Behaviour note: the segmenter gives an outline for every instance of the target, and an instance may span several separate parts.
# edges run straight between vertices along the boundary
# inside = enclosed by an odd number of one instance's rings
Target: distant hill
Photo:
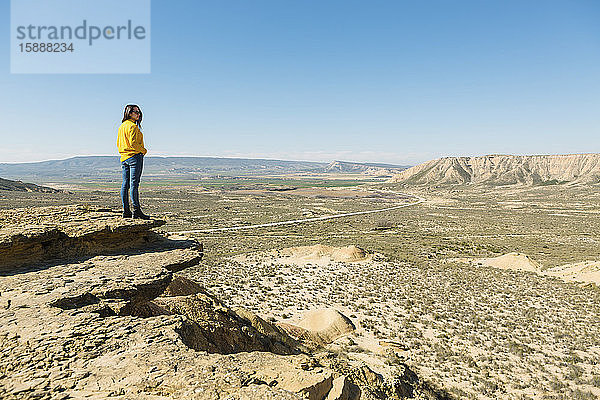
[[[424,185],[463,184],[504,185],[518,184],[533,185],[546,185],[566,183],[572,183],[587,184],[600,182],[600,154],[571,154],[567,155],[529,155],[525,156],[509,155],[490,155],[475,157],[448,157],[432,160],[405,170],[395,175],[389,182]]]
[[[378,163],[362,163],[342,161],[333,161],[325,167],[325,172],[334,173],[358,173],[366,175],[372,175],[377,176],[390,175],[390,176],[410,167],[406,166]]]
[[[219,176],[247,176],[310,173],[318,174],[329,173],[354,173],[372,176],[390,176],[409,167],[400,165],[335,161],[329,164],[320,162],[263,159],[226,158],[213,157],[145,157],[144,162],[144,177],[194,179]],[[121,168],[118,156],[82,156],[61,160],[55,160],[27,163],[0,163],[0,176],[11,179],[24,179],[36,182],[70,180],[80,181],[85,179],[102,180],[120,180]]]
[[[146,157],[144,161],[144,177],[166,177],[190,179],[221,175],[226,176],[249,176],[261,174],[281,174],[303,172],[323,172],[327,164],[316,162],[260,159],[227,158],[209,157]],[[71,179],[75,180],[92,179],[120,179],[121,169],[119,156],[81,156],[67,159],[28,163],[0,163],[0,176],[15,179],[26,179],[39,182],[50,180],[58,180]]]
[[[24,183],[21,181],[16,181],[0,178],[0,190],[12,191],[31,192],[38,192],[55,193],[61,191],[51,188],[37,185],[29,183]]]

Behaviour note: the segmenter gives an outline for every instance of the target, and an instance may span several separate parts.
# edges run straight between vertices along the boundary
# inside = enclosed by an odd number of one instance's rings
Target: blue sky
[[[139,103],[144,113],[144,133],[149,155],[189,155],[329,161],[336,160],[413,164],[442,156],[501,153],[518,154],[600,153],[600,1],[402,1],[306,0],[152,1],[152,74],[50,74],[30,75],[10,74],[10,2],[1,0],[0,83],[0,163],[66,158],[71,156],[116,154],[115,137],[125,103]]]

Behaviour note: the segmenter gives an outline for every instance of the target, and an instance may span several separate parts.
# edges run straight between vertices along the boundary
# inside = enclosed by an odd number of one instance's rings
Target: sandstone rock
[[[203,287],[197,283],[191,280],[181,276],[174,276],[174,277],[165,290],[161,295],[166,297],[175,296],[186,296],[195,294],[200,293],[207,293]]]
[[[0,399],[110,398],[147,399],[220,399],[224,398],[295,399],[300,398],[280,388],[272,388],[251,377],[259,365],[278,364],[270,357],[283,357],[268,353],[241,353],[236,356],[222,356],[196,352],[184,343],[179,333],[188,321],[185,316],[168,313],[156,315],[160,307],[147,300],[165,288],[172,273],[167,268],[171,262],[179,262],[187,251],[192,259],[195,255],[193,249],[177,249],[129,256],[97,256],[84,262],[50,266],[46,269],[0,277],[0,305],[11,299],[11,307],[0,309],[0,345],[4,356],[0,358]],[[109,309],[116,304],[127,305],[109,315],[87,311],[91,307],[103,305]],[[123,314],[137,308],[148,308],[146,318]]]
[[[405,364],[400,364],[389,367],[381,366],[377,366],[377,372],[370,366],[362,362],[352,365],[346,365],[344,369],[350,381],[359,387],[361,392],[361,399],[393,399],[416,398],[427,400],[450,399],[446,394],[440,393],[426,382],[419,378],[416,373]]]
[[[272,361],[270,364],[261,366],[256,372],[255,376],[270,385],[297,393],[305,393],[309,400],[324,400],[332,387],[333,377],[333,371],[319,366],[312,366],[309,357],[293,359],[284,359],[280,358]]]
[[[0,344],[8,356],[0,359],[0,398],[53,398],[52,393],[79,393],[80,398],[98,377],[88,363],[116,349],[126,352],[129,345],[170,325],[171,338],[178,338],[175,329],[181,324],[180,320],[139,319],[133,320],[129,317],[104,318],[97,313],[83,312],[84,308],[105,302],[114,301],[123,304],[145,300],[160,292],[167,285],[171,272],[161,267],[134,268],[145,262],[143,256],[135,258],[128,266],[129,270],[117,267],[117,261],[127,263],[127,258],[120,259],[101,257],[94,258],[80,264],[69,264],[51,267],[43,270],[0,278],[1,297],[11,299],[11,308],[0,311]],[[40,383],[43,395],[39,394],[38,387],[30,385],[39,373],[55,368],[45,383]],[[96,387],[96,397],[106,397],[109,393],[99,389],[101,385]]]
[[[328,394],[325,400],[359,400],[361,395],[360,389],[355,385],[345,376],[341,376],[333,380],[332,388]]]
[[[156,299],[152,302],[171,314],[184,315],[186,319],[180,331],[183,341],[193,349],[215,353],[227,354],[248,351],[267,351],[279,354],[291,354],[298,353],[295,342],[288,335],[255,316],[251,318],[261,331],[257,330],[247,317],[241,317],[235,312],[229,309],[214,297],[206,293],[197,293],[193,295],[184,296],[162,297]],[[250,315],[239,311],[243,315]]]
[[[8,272],[15,268],[52,260],[112,253],[129,249],[146,246],[157,237],[150,229],[164,224],[164,221],[156,220],[147,221],[121,218],[118,213],[109,210],[78,205],[79,206],[62,206],[42,207],[34,209],[21,209],[0,211],[0,272]]]
[[[326,396],[332,387],[333,377],[331,373],[324,372],[324,373],[313,374],[307,379],[298,375],[290,377],[289,381],[283,379],[283,387],[287,390],[300,393],[308,393],[308,400],[323,400]]]
[[[194,249],[189,251],[194,251],[194,257],[189,257],[190,252],[182,252],[178,254],[174,253],[171,257],[171,260],[168,265],[165,266],[165,268],[172,272],[178,272],[189,267],[194,266],[198,264],[202,258],[203,254],[203,245],[200,243],[194,243]],[[187,241],[183,241],[184,244]]]
[[[390,391],[390,388],[386,388],[384,377],[380,374],[373,371],[369,366],[363,364],[357,366],[353,368],[349,371],[349,375],[354,382],[362,387],[370,388],[370,391],[375,392],[385,393]]]
[[[47,301],[50,305],[64,309],[74,309],[92,305],[106,305],[110,308],[116,304],[117,309],[113,308],[115,314],[127,314],[127,306],[146,302],[162,294],[170,282],[173,274],[168,270],[172,264],[179,264],[182,259],[197,260],[200,255],[197,251],[190,249],[176,249],[160,253],[160,258],[152,253],[128,256],[99,256],[91,259],[81,264],[67,264],[69,279],[59,289],[48,292]],[[49,276],[53,271],[40,271],[39,276]],[[54,277],[55,282],[61,277]],[[29,286],[24,282],[25,287]]]
[[[477,157],[447,157],[429,161],[402,171],[388,181],[415,184],[463,184],[467,183],[496,185],[523,184],[531,185],[540,184],[553,184],[565,182],[574,183],[598,183],[600,176],[600,154],[572,154],[568,155],[533,155],[527,156],[505,155],[489,155]]]
[[[225,400],[302,400],[306,398],[305,396],[290,392],[282,389],[272,388],[263,384],[261,385],[253,385],[239,389],[237,392],[226,397]]]
[[[235,308],[233,311],[239,319],[246,321],[248,323],[261,334],[266,336],[275,343],[282,343],[286,348],[299,350],[303,351],[304,350],[299,343],[288,335],[286,331],[273,324],[270,323],[264,320],[255,314],[247,310],[239,308]]]

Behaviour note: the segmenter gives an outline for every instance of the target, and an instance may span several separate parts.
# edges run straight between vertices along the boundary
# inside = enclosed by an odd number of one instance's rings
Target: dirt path
[[[427,199],[414,195],[396,192],[392,192],[392,193],[405,196],[410,196],[416,199],[417,201],[410,203],[379,209],[354,212],[337,214],[318,217],[281,221],[262,224],[248,225],[218,228],[168,232],[168,234],[182,234],[201,233],[237,230],[258,228],[274,226],[295,224],[309,222],[319,221],[350,216],[383,212],[419,204],[425,201]]]

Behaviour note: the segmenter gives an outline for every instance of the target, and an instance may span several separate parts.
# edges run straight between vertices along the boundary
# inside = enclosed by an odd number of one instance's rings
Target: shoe
[[[146,220],[150,220],[150,216],[144,214],[141,210],[142,209],[135,209],[133,213],[133,219],[139,219]]]
[[[122,216],[124,217],[122,218],[132,218],[132,214],[129,210],[128,212],[123,212]]]

